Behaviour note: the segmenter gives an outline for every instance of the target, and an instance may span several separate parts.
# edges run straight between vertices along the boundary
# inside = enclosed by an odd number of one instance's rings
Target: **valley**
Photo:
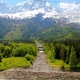
[[[65,2],[67,1],[61,2],[59,1],[59,2],[58,5],[53,5],[48,2],[44,0],[26,0],[26,1],[18,3],[14,5],[9,5],[4,2],[0,2],[0,80],[25,80],[80,80],[80,3],[70,2]],[[58,1],[54,1],[55,3],[58,2]]]
[[[79,80],[80,78],[80,73],[78,72],[70,72],[68,71],[66,72],[56,68],[53,68],[47,64],[45,52],[44,54],[44,51],[38,51],[38,53],[37,58],[36,58],[31,66],[27,68],[16,68],[14,67],[8,70],[7,70],[0,72],[0,79],[4,79],[2,80],[8,79],[6,80],[10,79],[14,79],[19,80],[17,79],[26,80],[35,80],[33,79],[38,80],[43,80],[41,79],[48,80],[57,80],[55,79],[64,80],[77,80],[75,79]],[[39,43],[38,42],[37,47],[42,47],[41,43]]]
[[[0,11],[0,40],[22,40],[31,39],[36,40],[34,39],[41,40],[46,40],[44,41],[48,40],[57,41],[61,40],[59,41],[68,40],[79,40],[80,38],[80,23],[79,25],[80,21],[80,5],[75,3],[70,3],[62,2],[57,6],[52,5],[48,2],[43,1],[41,0],[42,1],[31,0],[27,0],[27,1],[16,4],[14,6],[10,6],[3,2],[0,2],[0,8],[1,6]],[[66,5],[68,6],[63,6]],[[70,7],[71,5],[71,9]]]

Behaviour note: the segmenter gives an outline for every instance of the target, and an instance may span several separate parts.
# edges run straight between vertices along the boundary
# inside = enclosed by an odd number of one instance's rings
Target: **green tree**
[[[66,46],[63,44],[61,44],[60,55],[60,59],[64,61],[65,61],[66,50]]]
[[[29,54],[26,54],[25,57],[27,61],[30,61],[31,65],[34,59],[34,56]]]
[[[14,56],[18,57],[22,57],[25,56],[24,51],[24,49],[20,47],[16,48],[14,51],[13,49],[14,53]]]
[[[55,48],[55,53],[56,53],[55,57],[56,59],[60,59],[60,50],[61,46],[60,43],[56,43]]]
[[[78,61],[76,54],[76,52],[73,46],[71,48],[70,58],[69,63],[71,71],[72,70],[77,67]]]
[[[2,62],[2,54],[0,52],[0,62]]]
[[[66,51],[66,63],[69,64],[69,63],[70,51],[69,53],[70,48],[71,47],[67,46]]]
[[[4,51],[4,45],[2,44],[0,44],[0,50],[2,54]]]
[[[3,53],[3,57],[10,57],[11,53],[11,48],[7,46],[6,46]]]

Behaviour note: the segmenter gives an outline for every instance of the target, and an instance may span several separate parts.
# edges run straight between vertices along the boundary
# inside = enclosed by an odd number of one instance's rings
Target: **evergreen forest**
[[[58,65],[59,65],[59,68],[61,68],[62,70],[80,71],[80,40],[79,41],[53,41],[53,42],[49,41],[47,43],[43,43],[44,44],[44,49],[48,59],[49,59],[49,63],[52,64],[53,67],[55,67],[55,65],[57,65],[56,67],[58,67]],[[59,64],[61,60],[62,61],[61,64]],[[57,62],[58,64],[56,64]]]

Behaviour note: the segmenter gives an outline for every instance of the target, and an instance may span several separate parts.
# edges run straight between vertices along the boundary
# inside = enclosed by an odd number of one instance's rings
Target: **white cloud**
[[[66,2],[68,3],[63,2],[62,1],[59,5],[60,8],[65,9],[71,9],[71,10],[75,9],[79,9],[79,5],[73,2],[74,3],[70,3]]]
[[[4,3],[4,1],[0,1],[2,3]]]

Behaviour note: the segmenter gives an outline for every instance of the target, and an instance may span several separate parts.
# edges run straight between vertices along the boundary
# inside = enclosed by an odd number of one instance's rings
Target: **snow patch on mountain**
[[[59,18],[59,14],[53,7],[52,11],[48,12],[45,13],[43,17],[44,18]]]
[[[67,3],[63,2],[59,4],[59,8],[61,9],[61,12],[59,13],[61,17],[67,18],[71,24],[71,22],[80,22],[80,4],[72,3]]]
[[[36,17],[36,15],[40,13],[44,14],[45,12],[45,10],[43,9],[39,9],[37,10],[29,11],[16,13],[14,14],[0,14],[1,17],[4,18],[17,19],[22,19],[29,18]]]
[[[75,22],[80,22],[80,4],[77,4],[73,2],[74,3],[63,2],[59,2],[61,3],[57,6],[52,5],[48,2],[45,2],[45,0],[27,0],[27,1],[19,3],[14,6],[10,7],[12,6],[9,6],[2,2],[1,4],[0,2],[0,17],[4,18],[17,19],[22,19],[36,17],[37,14],[42,13],[42,15],[43,19],[48,18],[62,19],[65,18],[70,22],[68,23]]]

